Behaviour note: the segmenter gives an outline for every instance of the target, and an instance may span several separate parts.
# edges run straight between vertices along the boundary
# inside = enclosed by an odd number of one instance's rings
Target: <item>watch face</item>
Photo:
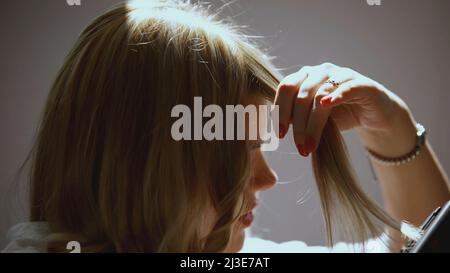
[[[419,123],[416,124],[416,125],[418,141],[418,145],[421,146],[425,143],[426,130],[424,126]]]
[[[416,126],[417,131],[417,135],[420,136],[424,134],[425,132],[426,131],[424,126],[419,123],[417,123]]]

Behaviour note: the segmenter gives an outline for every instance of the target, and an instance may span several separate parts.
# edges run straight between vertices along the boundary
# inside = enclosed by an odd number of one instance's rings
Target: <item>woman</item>
[[[257,141],[175,141],[171,135],[171,109],[178,104],[192,107],[194,97],[201,97],[205,105],[260,105],[272,99],[280,109],[279,136],[283,139],[292,123],[294,137],[300,156],[314,155],[316,176],[324,208],[326,222],[330,227],[336,216],[345,215],[347,234],[354,227],[363,239],[378,232],[368,216],[372,215],[391,226],[392,242],[400,242],[399,227],[394,220],[375,207],[355,185],[338,135],[333,129],[334,123],[340,131],[356,128],[363,142],[377,159],[373,163],[381,184],[388,212],[396,219],[419,225],[432,210],[449,199],[447,178],[428,144],[420,146],[420,154],[407,163],[392,167],[381,162],[398,161],[413,150],[416,155],[416,124],[406,104],[384,86],[350,69],[328,64],[304,68],[282,80],[261,52],[232,25],[218,21],[200,6],[178,1],[135,1],[115,7],[101,16],[88,26],[67,58],[51,89],[31,159],[31,222],[16,227],[11,234],[20,237],[8,246],[6,251],[66,251],[68,242],[79,241],[82,252],[238,252],[244,244],[244,231],[253,221],[252,209],[257,205],[256,193],[274,186],[276,176],[264,160]],[[298,251],[312,251],[303,244],[297,243]]]

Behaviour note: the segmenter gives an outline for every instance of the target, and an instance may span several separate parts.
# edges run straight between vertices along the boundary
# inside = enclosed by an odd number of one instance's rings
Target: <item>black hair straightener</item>
[[[409,241],[406,245],[401,251],[403,253],[450,253],[450,201],[443,206],[436,209],[428,218],[421,227],[423,234],[419,240],[415,241]]]

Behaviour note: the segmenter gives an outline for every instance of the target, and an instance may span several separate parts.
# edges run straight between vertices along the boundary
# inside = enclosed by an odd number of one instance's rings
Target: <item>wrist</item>
[[[388,158],[395,158],[403,156],[412,151],[417,143],[416,132],[417,134],[416,123],[407,108],[402,108],[393,114],[385,128],[378,130],[379,129],[357,128],[358,135],[365,146],[369,149],[378,154]]]

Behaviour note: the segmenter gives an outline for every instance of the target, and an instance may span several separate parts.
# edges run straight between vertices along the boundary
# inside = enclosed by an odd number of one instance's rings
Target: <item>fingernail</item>
[[[331,97],[326,97],[322,98],[320,102],[322,106],[325,106],[330,104],[332,99]]]
[[[287,129],[283,124],[279,124],[279,138],[284,138],[284,137],[287,133]]]
[[[311,136],[307,135],[309,136],[306,136],[305,141],[305,146],[304,144],[307,153],[312,153],[314,151],[316,144],[315,139]]]
[[[297,145],[296,146],[300,154],[301,155],[305,157],[306,157],[310,154],[307,152],[307,148],[306,150],[305,146],[299,144]]]

